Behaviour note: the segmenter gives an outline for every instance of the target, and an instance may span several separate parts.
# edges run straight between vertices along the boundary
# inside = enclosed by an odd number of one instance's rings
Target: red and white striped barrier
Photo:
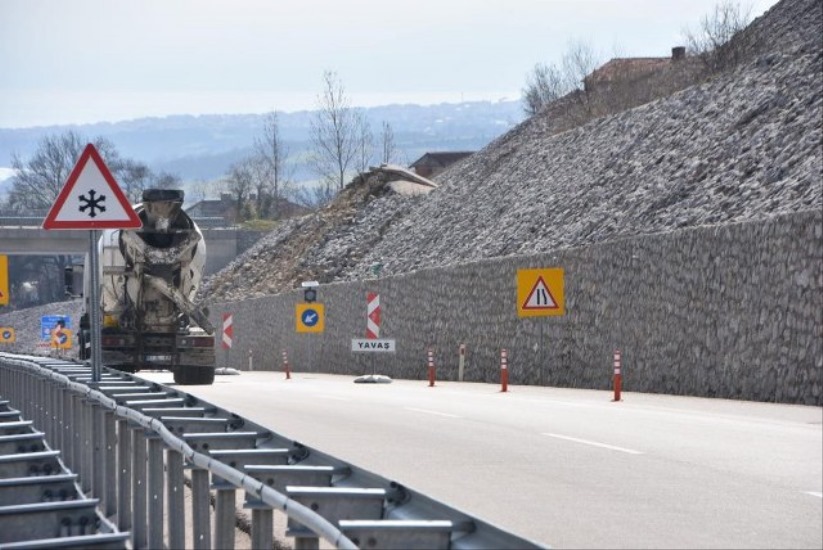
[[[232,347],[233,343],[233,315],[229,313],[224,313],[222,319],[222,335],[221,340],[223,349],[228,350]]]
[[[507,349],[501,349],[500,359],[501,377],[501,392],[507,392],[508,382],[508,364]]]
[[[282,351],[283,365],[284,371],[286,375],[286,379],[290,379],[290,369],[287,352],[288,351],[284,350]]]
[[[428,357],[428,373],[429,387],[433,387],[435,384],[435,374],[434,353],[432,349],[428,349],[427,353]]]
[[[621,400],[622,373],[621,372],[622,368],[621,363],[621,353],[619,349],[614,350],[613,362],[614,372],[613,379],[614,397],[613,401],[617,402]]]
[[[380,330],[381,313],[379,295],[370,291],[367,295],[367,318],[366,339],[378,339]]]

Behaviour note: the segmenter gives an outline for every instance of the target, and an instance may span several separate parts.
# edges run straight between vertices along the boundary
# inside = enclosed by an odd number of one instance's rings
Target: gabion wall
[[[247,370],[250,350],[254,370],[282,370],[282,351],[286,349],[292,371],[360,375],[373,372],[398,378],[425,380],[427,373],[426,349],[434,348],[437,379],[457,380],[459,344],[467,344],[465,381],[499,382],[501,347],[509,351],[509,383],[608,390],[611,386],[613,349],[622,350],[624,391],[632,391],[822,405],[823,358],[823,216],[818,210],[773,218],[767,221],[685,230],[530,256],[516,256],[359,282],[321,285],[317,298],[325,307],[324,334],[297,334],[294,305],[302,301],[302,290],[212,307],[212,319],[219,327],[222,312],[233,313],[235,336],[231,352],[218,351],[218,364]],[[557,267],[565,269],[565,317],[520,318],[517,314],[516,279],[517,269]],[[397,353],[351,353],[351,339],[366,337],[366,293],[379,292],[382,311],[381,337],[397,341]]]

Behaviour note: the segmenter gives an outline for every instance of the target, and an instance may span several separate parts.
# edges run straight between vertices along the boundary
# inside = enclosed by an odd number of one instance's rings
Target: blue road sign
[[[50,341],[51,339],[52,331],[56,328],[58,320],[62,320],[65,324],[64,328],[71,330],[71,317],[66,315],[47,315],[41,317],[41,340],[46,341]]]
[[[302,312],[301,319],[304,325],[308,327],[314,327],[318,322],[320,317],[317,311],[313,309],[309,308]]]

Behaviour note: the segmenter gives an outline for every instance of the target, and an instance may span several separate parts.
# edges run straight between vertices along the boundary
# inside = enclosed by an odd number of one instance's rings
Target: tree
[[[279,118],[276,109],[266,117],[261,137],[255,139],[255,149],[260,165],[264,172],[261,176],[256,178],[256,205],[257,215],[262,218],[275,218],[279,217],[278,207],[286,193],[289,180],[289,176],[286,171],[288,152],[280,136]]]
[[[384,164],[388,164],[393,162],[397,153],[396,148],[393,129],[389,123],[385,121],[382,122],[381,145],[381,162]]]
[[[229,174],[227,178],[227,187],[234,200],[235,206],[235,222],[243,221],[250,218],[250,214],[247,202],[251,191],[254,185],[253,177],[254,173],[253,162],[251,158],[246,158],[235,163],[230,167]]]
[[[370,125],[362,109],[355,112],[355,149],[354,167],[358,174],[363,174],[368,171],[372,159],[374,147],[374,140]]]
[[[527,115],[532,116],[541,111],[543,107],[559,98],[577,90],[581,90],[585,92],[584,79],[600,65],[600,55],[596,53],[590,44],[582,41],[574,41],[569,43],[566,50],[562,56],[559,65],[538,63],[527,77],[525,86],[522,91],[523,96],[524,110]],[[580,101],[585,102],[587,97],[585,93],[576,95]]]
[[[12,168],[17,172],[12,181],[6,205],[12,212],[27,213],[48,210],[55,201],[88,142],[84,137],[73,131],[67,131],[61,134],[45,136],[39,143],[32,157],[26,162],[17,154],[12,155]],[[107,166],[119,183],[125,187],[126,195],[132,200],[138,201],[146,183],[150,181],[152,176],[151,172],[144,164],[131,160],[122,158],[111,141],[98,136],[93,142]]]
[[[686,29],[684,33],[688,47],[690,53],[699,57],[710,72],[718,72],[734,66],[744,59],[745,55],[755,48],[755,44],[743,41],[737,43],[730,40],[747,27],[750,21],[751,8],[743,8],[737,3],[728,0],[724,0],[716,4],[712,12],[703,16],[696,32]]]
[[[311,122],[310,132],[313,151],[311,162],[325,189],[325,194],[328,199],[333,195],[334,190],[339,191],[343,189],[357,151],[357,138],[358,126],[355,111],[351,108],[342,83],[335,72],[325,71],[323,76],[324,89],[317,99],[317,110]]]
[[[527,77],[526,85],[522,91],[525,113],[529,116],[533,116],[540,112],[543,107],[569,92],[568,86],[561,70],[555,64],[547,65],[539,62]]]

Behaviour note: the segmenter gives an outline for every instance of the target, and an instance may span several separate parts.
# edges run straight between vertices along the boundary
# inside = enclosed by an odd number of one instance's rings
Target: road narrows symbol
[[[529,310],[540,309],[555,309],[560,308],[549,290],[547,285],[542,277],[538,277],[537,281],[532,289],[523,305],[523,309]]]

